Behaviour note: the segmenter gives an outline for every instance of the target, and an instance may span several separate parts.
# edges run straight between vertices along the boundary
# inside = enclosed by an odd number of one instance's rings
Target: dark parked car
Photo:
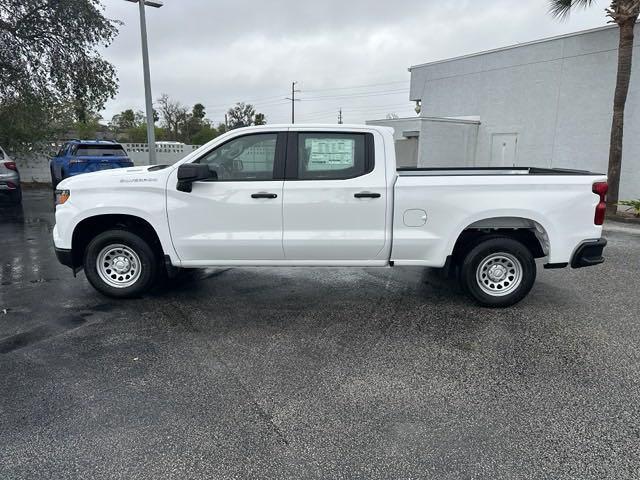
[[[50,162],[51,178],[54,189],[60,181],[66,178],[80,174],[116,168],[131,167],[133,164],[123,147],[118,143],[111,141],[87,140],[71,140],[63,145]]]

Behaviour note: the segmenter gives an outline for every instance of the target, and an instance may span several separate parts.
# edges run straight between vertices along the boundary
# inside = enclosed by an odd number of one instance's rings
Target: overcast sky
[[[296,104],[298,122],[336,122],[338,107],[343,107],[345,123],[358,123],[368,119],[384,118],[388,112],[406,116],[415,115],[408,100],[408,66],[605,25],[604,9],[606,2],[598,2],[589,10],[576,11],[564,23],[547,15],[548,0],[315,0],[165,0],[162,9],[147,8],[152,88],[154,100],[164,92],[189,107],[198,101],[206,106],[207,117],[216,122],[223,121],[225,110],[239,100],[250,102],[266,115],[269,123],[290,122],[290,103],[285,100],[293,80],[298,81],[301,101]],[[108,103],[103,115],[106,120],[125,108],[144,109],[144,101],[138,9],[137,5],[121,0],[104,0],[107,17],[124,21],[118,37],[104,54],[117,68],[120,88],[117,97]]]

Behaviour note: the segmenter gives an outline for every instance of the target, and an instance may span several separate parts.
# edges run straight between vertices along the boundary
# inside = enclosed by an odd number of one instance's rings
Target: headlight
[[[55,190],[55,204],[57,205],[61,205],[65,203],[70,197],[70,191],[68,190]]]

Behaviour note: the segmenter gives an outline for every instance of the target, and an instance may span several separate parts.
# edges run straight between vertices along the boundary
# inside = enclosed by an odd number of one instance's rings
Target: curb
[[[631,224],[640,225],[640,218],[638,217],[634,217],[619,215],[610,215],[605,219],[607,220],[624,223]]]

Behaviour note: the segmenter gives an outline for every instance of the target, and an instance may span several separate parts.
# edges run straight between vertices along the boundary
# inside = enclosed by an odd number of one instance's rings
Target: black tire
[[[17,189],[10,192],[9,197],[11,203],[18,205],[22,203],[22,190],[20,186]]]
[[[94,288],[107,296],[117,298],[130,298],[139,296],[151,288],[158,275],[158,260],[149,244],[141,237],[133,233],[122,230],[109,230],[98,235],[90,242],[86,249],[84,259],[84,269],[87,278]],[[107,275],[112,278],[112,282],[122,284],[118,286],[111,285],[103,278],[98,270],[97,261],[102,252],[109,250],[110,246],[117,251],[118,246],[124,246],[123,258],[128,262],[128,266],[132,267],[129,271],[123,274],[112,270],[103,270],[102,275]],[[127,281],[130,276],[132,283],[126,286],[122,281]],[[111,262],[115,261],[116,257],[110,257]]]
[[[475,301],[484,306],[496,308],[508,307],[521,301],[530,291],[535,281],[537,271],[534,257],[528,248],[520,242],[506,236],[491,236],[481,240],[473,245],[463,258],[460,271],[460,281],[462,289]]]

